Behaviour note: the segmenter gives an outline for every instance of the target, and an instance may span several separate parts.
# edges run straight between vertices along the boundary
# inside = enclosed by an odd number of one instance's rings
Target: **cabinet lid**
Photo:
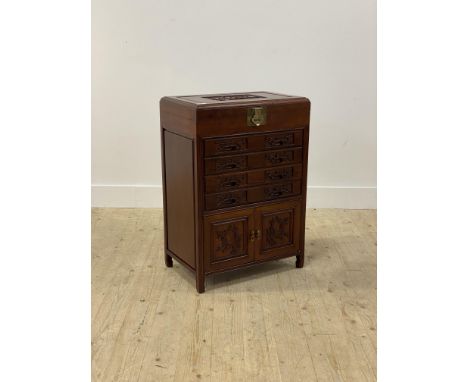
[[[206,106],[208,107],[230,105],[239,105],[257,103],[268,103],[273,101],[282,102],[293,101],[299,99],[304,99],[304,97],[294,96],[262,91],[256,92],[246,92],[230,93],[214,94],[196,95],[178,96],[170,97],[175,99],[193,104],[200,108]]]

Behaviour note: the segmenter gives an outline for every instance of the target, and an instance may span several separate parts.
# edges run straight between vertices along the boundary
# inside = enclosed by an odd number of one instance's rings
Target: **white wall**
[[[223,92],[267,90],[309,97],[312,103],[309,163],[309,205],[316,207],[357,208],[376,208],[376,0],[298,0],[294,1],[144,0],[92,0],[92,193],[94,206],[161,206],[161,180],[158,100],[163,96]]]

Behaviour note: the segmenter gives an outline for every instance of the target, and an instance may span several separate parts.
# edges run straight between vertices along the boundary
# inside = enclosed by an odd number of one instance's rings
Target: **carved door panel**
[[[254,218],[253,209],[244,209],[230,212],[226,212],[205,217],[204,222],[204,251],[205,269],[208,271],[219,271],[254,261]]]
[[[255,244],[255,260],[261,260],[269,258],[281,257],[295,255],[299,249],[301,217],[300,216],[301,210],[299,201],[288,201],[290,202],[277,203],[257,208],[255,212],[256,237]]]

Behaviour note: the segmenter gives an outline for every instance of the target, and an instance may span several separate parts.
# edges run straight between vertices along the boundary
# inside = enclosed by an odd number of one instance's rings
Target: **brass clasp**
[[[257,127],[266,124],[266,120],[267,116],[266,109],[263,107],[252,107],[254,108],[249,108],[247,111],[247,125],[250,126],[255,126]]]

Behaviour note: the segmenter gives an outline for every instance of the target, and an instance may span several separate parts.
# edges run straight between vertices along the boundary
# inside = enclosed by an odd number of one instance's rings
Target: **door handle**
[[[256,231],[255,229],[255,239],[260,239],[261,235],[261,230],[257,229]]]
[[[252,241],[252,242],[261,237],[261,230],[257,229],[255,230],[251,230],[250,233],[250,241]]]

